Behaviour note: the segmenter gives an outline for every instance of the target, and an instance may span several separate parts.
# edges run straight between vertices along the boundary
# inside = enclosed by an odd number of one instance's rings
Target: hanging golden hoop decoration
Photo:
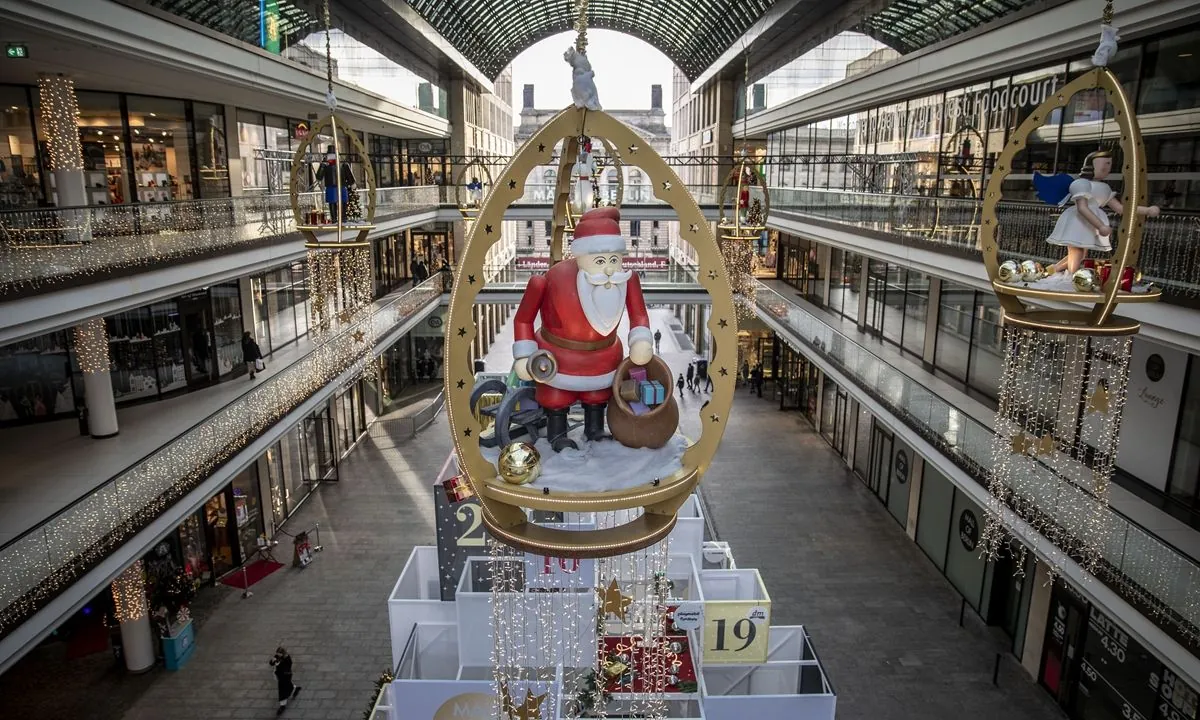
[[[311,223],[301,210],[300,197],[302,182],[302,173],[305,173],[303,182],[307,196],[307,173],[311,167],[308,161],[311,144],[327,131],[333,138],[336,165],[340,168],[343,161],[339,138],[339,130],[345,128],[353,153],[362,158],[367,158],[366,150],[353,131],[334,114],[330,114],[314,126],[298,147],[292,162],[290,181],[290,201],[297,229],[305,236],[307,249],[334,249],[369,246],[368,233],[375,228],[374,221],[376,206],[376,186],[372,165],[368,162],[363,163],[363,171],[367,200],[362,223],[346,225],[341,222],[326,224]],[[325,203],[323,193],[317,193],[318,209],[323,215]],[[337,233],[331,238],[318,238],[317,232],[326,235],[331,232]],[[339,171],[338,180],[339,193],[341,180]]]
[[[483,193],[485,198],[493,186],[493,177],[489,168],[482,158],[475,156],[459,170],[455,178],[455,195],[459,211],[465,220],[471,220],[478,214],[482,206],[472,206],[469,201],[469,197],[465,202],[463,197],[464,189],[463,181],[467,178],[467,172],[473,167],[477,167],[482,171],[481,176],[486,180]],[[474,178],[480,179],[479,175]]]
[[[631,129],[606,113],[569,108],[559,113],[525,143],[502,173],[473,227],[458,269],[450,305],[445,344],[445,386],[449,421],[459,465],[483,505],[483,522],[491,535],[518,549],[561,557],[609,557],[646,547],[666,536],[674,526],[677,512],[709,466],[719,444],[732,402],[737,363],[736,314],[722,255],[694,198],[664,160]],[[712,312],[707,326],[713,337],[714,392],[702,411],[701,434],[683,453],[681,470],[666,478],[646,478],[645,484],[622,491],[568,493],[560,491],[549,494],[505,483],[479,449],[478,438],[483,426],[469,408],[474,379],[470,348],[478,331],[471,312],[485,283],[483,268],[487,252],[499,240],[505,210],[523,195],[526,180],[537,166],[545,164],[558,141],[582,135],[607,138],[620,148],[628,148],[629,155],[652,180],[655,197],[668,203],[677,213],[683,239],[695,247],[699,258],[698,281],[710,296]],[[642,508],[645,512],[622,526],[591,531],[574,531],[549,528],[529,523],[526,510],[536,509],[565,512],[595,512]]]
[[[1137,294],[1118,290],[1124,269],[1137,265],[1142,240],[1143,220],[1136,212],[1137,207],[1146,203],[1146,169],[1144,144],[1136,116],[1119,80],[1109,69],[1102,67],[1086,72],[1040,104],[1016,130],[1000,155],[986,187],[980,235],[980,246],[988,274],[1009,324],[1047,332],[1093,335],[1120,335],[1136,333],[1141,323],[1112,314],[1119,303],[1155,302],[1161,297],[1159,289]],[[1114,119],[1120,131],[1120,143],[1124,164],[1122,168],[1124,213],[1121,218],[1117,245],[1112,256],[1112,268],[1107,281],[1099,292],[1056,291],[1010,285],[999,280],[998,211],[1004,181],[1009,175],[1016,154],[1026,148],[1027,139],[1055,109],[1064,108],[1075,94],[1089,89],[1102,89],[1114,110]],[[1024,303],[1031,300],[1093,303],[1092,310],[1054,310],[1034,309]]]
[[[736,170],[733,170],[722,185],[718,195],[718,208],[720,215],[718,226],[722,232],[722,236],[728,239],[739,239],[756,238],[766,227],[766,220],[769,215],[770,205],[770,195],[765,176],[759,172],[756,165],[749,156],[743,154],[736,162]],[[761,191],[763,198],[762,225],[752,225],[743,223],[737,205],[740,199],[743,188],[748,187],[746,180],[747,173],[753,177],[753,184],[749,187],[756,187]],[[732,221],[726,211],[726,202],[730,189],[735,189],[731,203]],[[736,181],[732,178],[736,172]]]

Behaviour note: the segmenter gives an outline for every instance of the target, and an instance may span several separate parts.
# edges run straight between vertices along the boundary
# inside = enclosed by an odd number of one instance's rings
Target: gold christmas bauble
[[[1026,282],[1034,282],[1040,279],[1044,276],[1044,269],[1041,264],[1031,260],[1025,260],[1020,265],[1021,277]]]
[[[1096,274],[1094,270],[1086,268],[1076,270],[1072,278],[1074,287],[1081,292],[1089,292],[1097,289],[1098,285]]]
[[[508,483],[520,485],[527,484],[534,481],[540,473],[540,454],[536,448],[526,442],[512,442],[503,448],[497,461],[497,471],[501,478]]]
[[[1011,282],[1019,278],[1020,274],[1020,268],[1017,262],[1013,260],[1008,260],[1001,264],[999,268],[998,275],[999,279],[1003,282]]]

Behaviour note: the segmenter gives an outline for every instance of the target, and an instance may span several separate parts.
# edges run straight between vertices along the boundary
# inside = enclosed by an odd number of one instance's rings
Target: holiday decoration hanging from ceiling
[[[1146,206],[1145,151],[1136,115],[1119,79],[1105,65],[1116,51],[1111,2],[1104,11],[1101,43],[1093,60],[1096,65],[1040,104],[1016,130],[998,158],[986,188],[980,235],[985,265],[1005,316],[1004,361],[999,393],[989,488],[992,497],[982,545],[989,557],[1004,551],[1014,534],[1038,551],[1056,572],[1071,557],[1092,575],[1103,570],[1110,523],[1109,483],[1113,473],[1126,394],[1131,343],[1141,324],[1114,314],[1119,304],[1157,301],[1160,290],[1134,281],[1145,217],[1157,215],[1157,208]],[[1045,236],[1049,254],[1054,246],[1065,247],[1065,257],[1055,262],[1020,258],[1028,206],[1001,206],[1003,189],[1019,153],[1036,130],[1081,92],[1105,99],[1110,113],[1090,130],[1097,150],[1088,156],[1080,177],[1034,178],[1039,195],[1065,207]],[[1124,189],[1121,201],[1105,182],[1119,157]],[[1044,309],[1037,304],[1049,301],[1070,305],[1091,304],[1091,309]],[[1037,548],[1037,539],[1020,529],[1029,525],[1050,543]],[[1111,252],[1111,259],[1087,258],[1088,251]],[[1120,216],[1118,227],[1112,227],[1106,208]]]
[[[296,226],[306,240],[313,331],[326,340],[336,332],[358,325],[348,337],[363,347],[364,369],[374,366],[365,362],[375,341],[372,317],[371,254],[368,234],[375,228],[376,186],[371,163],[362,161],[368,156],[356,133],[336,115],[337,103],[333,85],[329,6],[326,0],[323,11],[326,40],[327,115],[315,123],[298,147],[292,162],[290,182],[290,199]],[[362,184],[352,169],[351,161],[361,166]]]
[[[493,179],[491,171],[488,165],[482,158],[472,157],[460,170],[455,180],[455,191],[458,208],[465,221],[471,221],[476,217],[483,206],[485,195],[490,192],[493,186]]]
[[[695,669],[681,661],[687,642],[667,637],[666,602],[667,536],[676,525],[676,516],[712,460],[729,415],[737,366],[736,317],[725,265],[709,225],[689,191],[658,154],[631,129],[601,110],[586,53],[586,1],[581,2],[578,43],[564,55],[572,67],[574,105],[554,116],[520,148],[483,201],[460,262],[446,325],[446,397],[458,466],[482,505],[482,522],[492,540],[487,577],[491,593],[496,718],[569,717],[608,712],[627,717],[664,718],[666,688],[695,680]],[[594,150],[603,147],[615,168],[634,164],[653,181],[653,193],[678,213],[682,238],[697,248],[699,283],[711,298],[713,393],[682,435],[672,370],[655,352],[649,313],[639,275],[623,267],[630,240],[621,233],[619,207],[597,207]],[[561,145],[563,149],[555,196],[550,271],[529,279],[514,317],[513,369],[508,379],[476,380],[473,372],[474,306],[488,281],[484,269],[489,250],[499,241],[505,210],[524,195],[524,180]],[[553,706],[556,697],[568,698],[564,708]]]

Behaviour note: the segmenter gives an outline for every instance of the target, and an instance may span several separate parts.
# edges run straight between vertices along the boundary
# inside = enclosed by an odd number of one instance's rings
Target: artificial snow
[[[583,438],[583,427],[578,427],[568,434],[579,446],[578,450],[566,449],[556,454],[545,437],[539,438],[535,446],[541,456],[541,475],[527,487],[538,489],[549,488],[553,491],[574,492],[618,491],[649,484],[654,480],[664,478],[683,468],[681,458],[689,443],[678,431],[661,449],[631,449],[611,439],[591,443]],[[499,455],[499,448],[480,448],[484,456],[490,462],[495,463]]]

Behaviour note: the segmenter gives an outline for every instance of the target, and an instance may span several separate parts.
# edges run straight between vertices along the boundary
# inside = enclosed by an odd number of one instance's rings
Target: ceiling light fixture
[[[157,117],[156,113],[152,112],[148,114],[151,116],[149,117]]]

